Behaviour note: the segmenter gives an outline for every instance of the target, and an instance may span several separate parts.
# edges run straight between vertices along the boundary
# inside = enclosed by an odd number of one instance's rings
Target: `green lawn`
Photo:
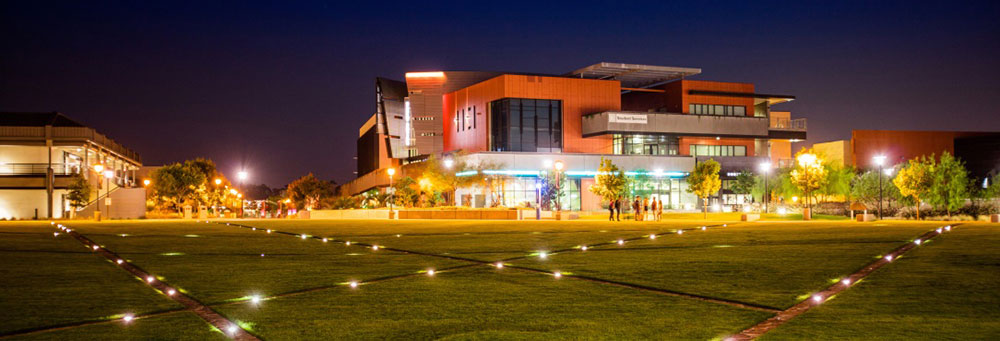
[[[730,335],[770,317],[772,313],[631,288],[510,268],[515,266],[566,273],[689,294],[784,309],[930,229],[945,223],[924,222],[858,223],[843,221],[737,223],[719,214],[710,222],[685,216],[660,222],[546,221],[399,221],[245,220],[238,223],[258,227],[258,231],[221,224],[171,221],[68,222],[74,229],[213,308],[255,334],[269,340],[340,339],[710,339]],[[981,339],[998,333],[1000,296],[1000,254],[995,247],[1000,240],[994,224],[959,228],[915,250],[829,302],[766,335],[778,339],[826,338],[940,338]],[[0,222],[0,250],[3,292],[0,335],[27,329],[42,330],[19,337],[43,339],[210,339],[224,336],[192,313],[180,311],[132,321],[99,322],[126,313],[162,312],[181,307],[65,235],[53,237],[53,228],[43,223]],[[264,232],[269,229],[427,253],[417,255]],[[437,255],[489,262],[509,258],[504,269]],[[251,294],[269,298],[257,305],[245,300]],[[466,266],[428,276],[426,269],[444,269]],[[639,237],[621,246],[608,242]],[[348,281],[361,281],[357,289],[345,285]],[[699,226],[724,224],[702,232]],[[691,229],[678,236],[676,229]],[[664,234],[649,240],[649,233]],[[543,260],[538,251],[550,252]]]

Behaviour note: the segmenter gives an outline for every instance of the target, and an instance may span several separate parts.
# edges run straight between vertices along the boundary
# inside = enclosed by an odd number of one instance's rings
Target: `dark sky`
[[[244,164],[253,180],[278,187],[307,172],[342,183],[353,178],[356,130],[374,111],[373,77],[384,76],[400,79],[406,70],[486,70],[562,73],[601,61],[696,67],[704,69],[696,79],[753,82],[758,92],[796,95],[799,100],[776,107],[808,119],[810,142],[847,138],[853,129],[1000,130],[1000,6],[995,2],[947,2],[917,6],[918,1],[814,2],[765,3],[741,1],[731,3],[691,1],[675,4],[660,2],[461,2],[433,5],[429,2],[390,3],[386,1],[266,3],[234,2],[91,2],[3,1],[0,8],[0,111],[59,111],[92,126],[140,153],[146,164],[157,165],[202,156],[215,160],[230,176]]]

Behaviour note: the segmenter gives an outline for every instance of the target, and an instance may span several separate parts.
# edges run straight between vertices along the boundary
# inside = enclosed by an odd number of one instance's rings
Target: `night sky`
[[[493,70],[559,74],[602,61],[703,68],[703,73],[693,79],[755,83],[758,92],[796,95],[797,101],[774,107],[808,119],[810,142],[849,138],[851,129],[896,129],[1000,131],[1000,5],[996,2],[948,2],[918,7],[913,2],[838,2],[820,7],[819,2],[763,3],[740,1],[731,4],[688,1],[681,4],[614,2],[527,3],[466,1],[435,6],[427,2],[391,3],[386,1],[267,3],[231,2],[149,3],[140,1],[95,5],[90,2],[3,1],[0,8],[0,111],[58,111],[97,129],[140,153],[146,165],[158,165],[201,156],[211,158],[231,177],[243,165],[251,172],[251,182],[280,186],[308,172],[343,183],[353,178],[355,145],[359,126],[374,112],[374,76],[402,79],[405,71],[436,70]]]

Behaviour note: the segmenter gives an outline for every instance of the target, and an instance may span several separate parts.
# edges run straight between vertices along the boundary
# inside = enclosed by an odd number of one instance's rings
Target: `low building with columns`
[[[91,216],[98,209],[110,212],[109,216],[116,216],[105,207],[109,202],[106,198],[120,196],[133,188],[144,193],[141,182],[135,180],[135,172],[141,165],[141,159],[136,152],[123,146],[92,128],[75,121],[60,113],[42,113],[0,112],[0,219],[55,219],[83,215]],[[78,211],[71,206],[67,196],[69,186],[77,174],[88,180],[92,188],[89,204]],[[94,165],[101,165],[103,172],[97,173]]]

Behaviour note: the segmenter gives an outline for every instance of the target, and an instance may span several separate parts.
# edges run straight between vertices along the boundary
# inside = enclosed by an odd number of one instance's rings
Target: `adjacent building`
[[[726,186],[739,171],[756,169],[760,163],[784,164],[791,158],[791,143],[806,138],[805,119],[792,119],[790,112],[772,111],[772,106],[793,100],[794,96],[758,93],[753,84],[688,79],[702,72],[696,68],[610,63],[600,63],[557,75],[499,72],[413,72],[405,74],[405,82],[376,78],[376,111],[358,134],[358,178],[341,188],[348,195],[389,185],[386,169],[425,159],[431,155],[446,155],[460,152],[473,163],[486,161],[503,167],[483,171],[504,178],[501,193],[489,193],[489,189],[468,188],[458,190],[456,201],[464,206],[529,205],[535,200],[534,184],[558,163],[564,165],[562,187],[564,193],[562,208],[576,210],[598,210],[602,203],[586,189],[593,183],[601,156],[609,158],[630,176],[643,178],[644,193],[656,196],[675,209],[694,209],[701,203],[686,191],[685,177],[696,163],[711,158],[723,164],[723,189],[710,203],[724,205],[744,203],[748,198],[731,193]]]
[[[91,203],[87,206],[92,212],[101,196],[136,185],[134,171],[141,166],[141,159],[136,153],[93,129],[58,113],[39,113],[1,112],[0,117],[0,219],[41,219],[70,217],[74,211],[66,197],[69,184],[77,174],[88,180],[92,189]],[[102,165],[103,173],[110,171],[110,177],[96,172],[93,165]]]
[[[971,177],[977,179],[987,178],[1000,173],[1000,132],[923,131],[867,130],[853,130],[851,139],[832,141],[814,144],[813,148],[824,155],[829,159],[862,169],[877,167],[874,160],[876,156],[885,156],[886,166],[897,165],[921,156],[940,155],[946,151],[964,161]]]

